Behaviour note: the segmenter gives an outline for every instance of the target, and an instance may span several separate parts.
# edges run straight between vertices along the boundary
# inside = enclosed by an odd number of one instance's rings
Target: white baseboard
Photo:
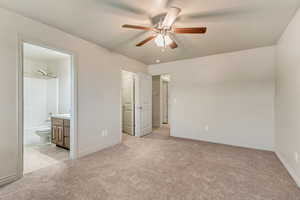
[[[298,186],[300,189],[300,177],[298,177],[297,173],[295,171],[288,163],[281,154],[277,151],[275,151],[276,154],[279,159],[287,170]]]
[[[78,158],[80,158],[88,155],[102,150],[116,145],[119,144],[120,144],[120,142],[116,142],[118,143],[106,145],[96,146],[92,147],[78,153]]]
[[[266,151],[270,151],[274,152],[274,149],[270,147],[253,146],[253,145],[240,144],[228,143],[220,141],[216,141],[203,138],[197,138],[182,136],[172,135],[172,133],[171,132],[171,136],[175,138],[186,139],[196,141],[206,142],[211,143],[225,145],[236,147],[246,148],[250,149]]]
[[[18,180],[18,178],[17,174],[13,174],[15,175],[5,176],[7,177],[1,177],[0,180],[0,186],[2,186],[13,182],[17,180]]]

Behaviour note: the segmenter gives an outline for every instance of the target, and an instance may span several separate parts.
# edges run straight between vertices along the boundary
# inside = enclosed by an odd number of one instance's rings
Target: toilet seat
[[[39,133],[48,133],[52,130],[51,129],[50,127],[44,127],[37,129],[36,132]]]
[[[35,132],[37,136],[38,135],[40,138],[41,144],[47,144],[51,142],[50,140],[51,136],[51,127],[49,126],[42,126],[38,128],[37,128]]]

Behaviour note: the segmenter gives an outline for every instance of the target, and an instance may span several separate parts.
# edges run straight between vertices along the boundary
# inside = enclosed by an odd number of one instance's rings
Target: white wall
[[[51,47],[73,52],[76,58],[75,62],[78,69],[78,155],[84,155],[118,143],[120,142],[121,135],[120,106],[121,98],[120,94],[121,90],[121,67],[126,67],[135,71],[146,71],[146,65],[112,52],[93,44],[43,24],[2,9],[0,9],[0,78],[0,139],[0,182],[15,176],[17,172],[18,143],[17,102],[17,94],[18,48],[18,37],[39,42]],[[104,129],[108,129],[108,136],[103,136],[100,132]]]
[[[276,151],[279,156],[294,178],[300,187],[300,45],[300,11],[299,9],[294,18],[289,25],[279,41],[277,46],[276,78],[276,122],[275,143]],[[299,160],[297,164],[296,160],[296,153],[298,153]]]
[[[149,72],[154,75],[167,73],[171,75],[172,80],[170,83],[170,113],[171,135],[177,137],[195,139],[227,144],[254,148],[272,150],[273,148],[273,129],[274,71],[274,47],[265,47],[256,49],[217,55],[149,66]]]

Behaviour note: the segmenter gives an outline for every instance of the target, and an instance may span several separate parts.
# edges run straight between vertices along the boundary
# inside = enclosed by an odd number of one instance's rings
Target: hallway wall
[[[299,9],[294,18],[289,25],[279,41],[276,50],[276,102],[275,107],[276,111],[275,148],[276,152],[300,187],[300,46],[299,48],[300,40],[300,11]]]
[[[260,149],[273,150],[274,148],[273,140],[274,128],[274,97],[275,83],[274,76],[275,46],[241,51],[173,62],[154,65],[149,66],[149,72],[153,75],[170,74],[171,78],[170,87],[170,110],[171,136],[185,138],[208,141],[213,142]]]

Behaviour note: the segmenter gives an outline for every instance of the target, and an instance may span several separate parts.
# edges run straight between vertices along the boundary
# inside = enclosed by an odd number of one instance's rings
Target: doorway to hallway
[[[157,75],[152,77],[152,100],[153,104],[152,111],[152,124],[153,128],[169,127],[170,124],[169,119],[169,107],[170,109],[169,102],[169,95],[170,91],[169,86],[171,79],[170,75],[169,74],[166,74],[162,75]]]
[[[122,114],[122,133],[128,134],[128,135],[141,137],[146,135],[152,132],[152,97],[151,99],[152,93],[152,77],[145,73],[134,73],[126,71],[122,71],[122,104],[121,112]]]

